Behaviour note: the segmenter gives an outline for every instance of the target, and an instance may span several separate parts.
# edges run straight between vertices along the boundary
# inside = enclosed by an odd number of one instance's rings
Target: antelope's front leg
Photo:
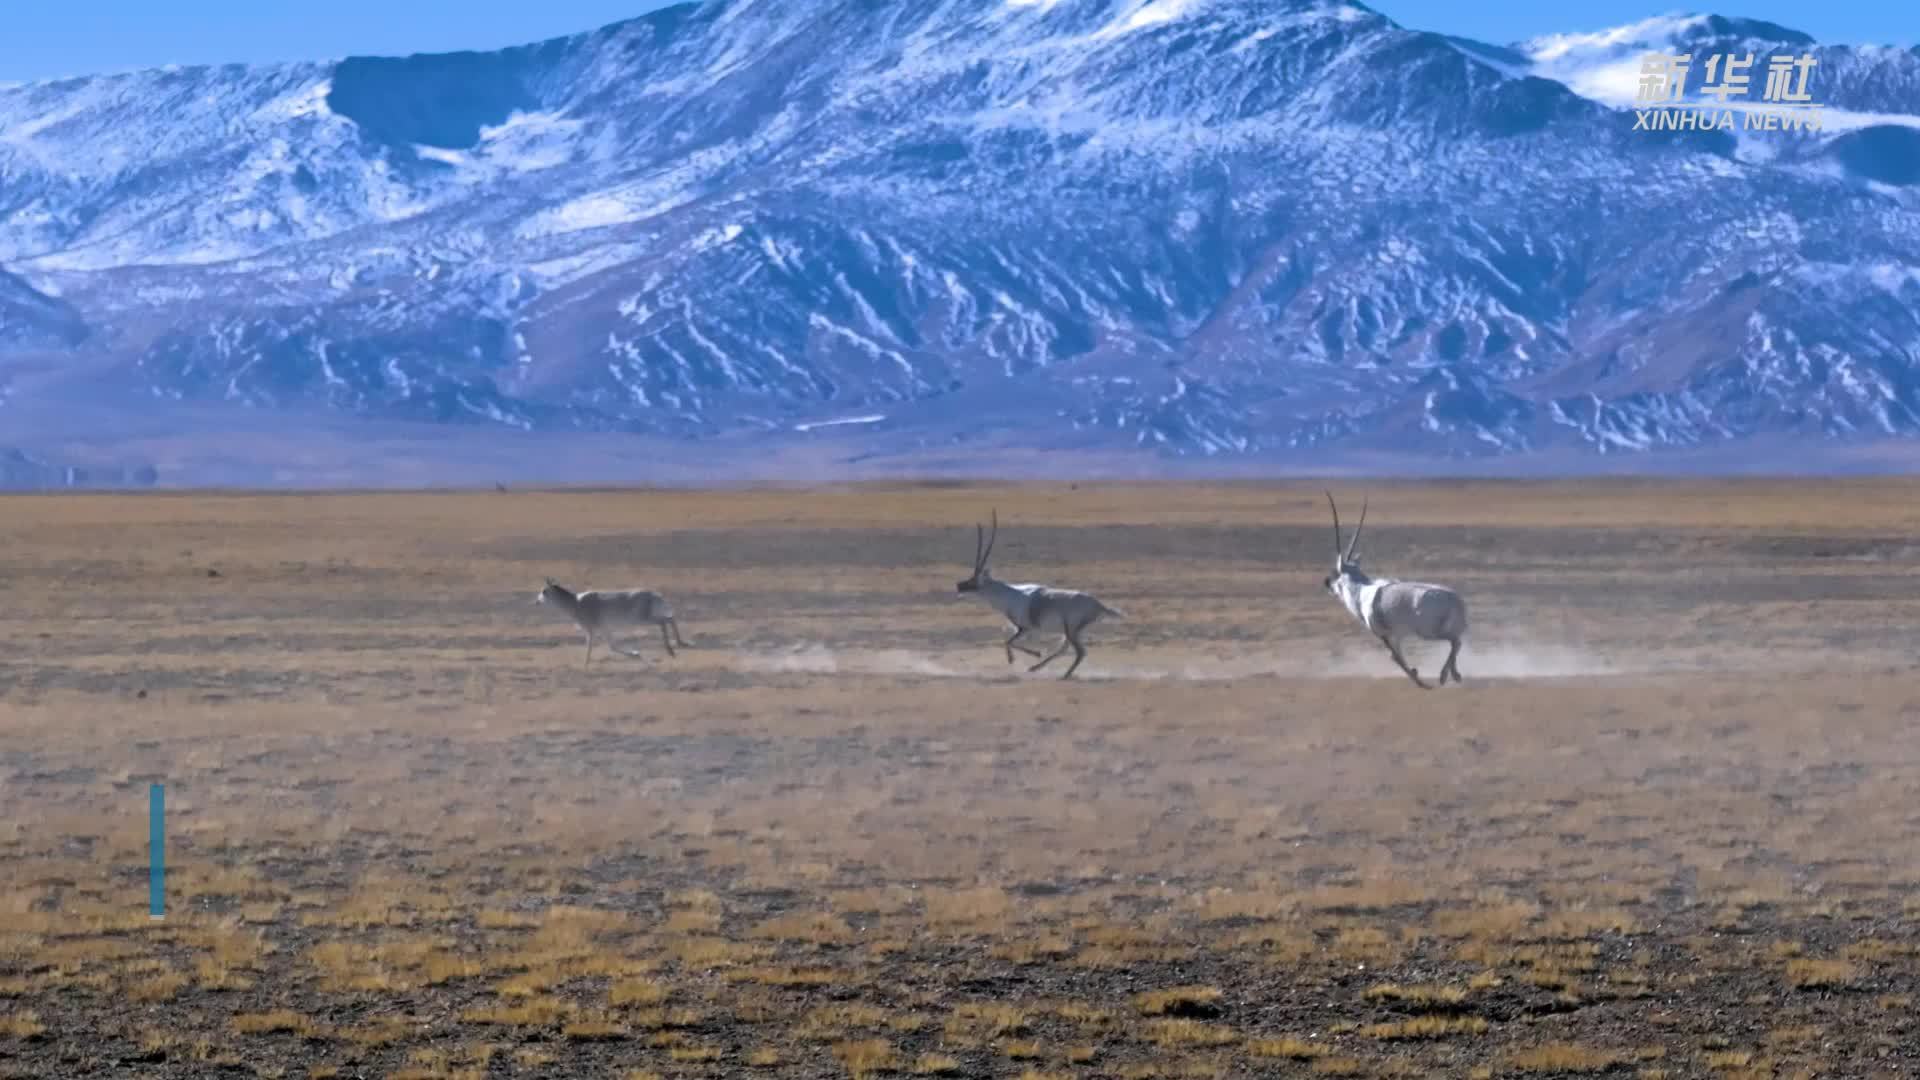
[[[660,630],[664,645],[671,656],[677,656],[674,643],[669,636],[668,623],[663,621],[659,625]]]
[[[1007,662],[1011,665],[1014,661],[1013,653],[1015,648],[1028,655],[1038,657],[1041,653],[1023,645],[1018,645],[1014,643],[1027,632],[1026,628],[1016,626],[1012,635],[1007,638],[1005,642]]]
[[[1400,668],[1415,684],[1423,689],[1431,689],[1431,687],[1421,679],[1416,669],[1409,665],[1404,659],[1396,643],[1384,638],[1381,640],[1389,651],[1394,661]]]

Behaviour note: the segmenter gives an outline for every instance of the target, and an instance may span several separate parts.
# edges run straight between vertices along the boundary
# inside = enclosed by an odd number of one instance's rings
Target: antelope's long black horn
[[[1328,500],[1332,514],[1335,533],[1335,549],[1337,556],[1343,552],[1343,539],[1337,511],[1337,505],[1330,491],[1323,491]]]
[[[1367,499],[1363,496],[1363,508],[1362,515],[1346,550],[1345,559],[1351,561],[1357,548],[1358,541],[1363,530],[1367,507]]]
[[[981,567],[985,566],[990,558],[991,552],[997,540],[997,507],[991,513],[992,530],[987,541],[986,548],[981,560]]]

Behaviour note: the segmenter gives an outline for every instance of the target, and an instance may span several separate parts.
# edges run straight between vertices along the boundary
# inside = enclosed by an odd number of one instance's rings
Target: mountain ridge
[[[737,1],[679,5],[605,27],[497,52],[156,71],[0,88],[0,417],[44,394],[122,386],[150,400],[290,415],[315,408],[376,419],[721,441],[872,415],[849,450],[864,461],[958,446],[989,428],[1031,432],[1032,443],[1223,459],[1379,453],[1465,459],[1569,451],[1605,455],[1786,438],[1816,448],[1920,430],[1920,54],[1815,43],[1787,27],[1720,16],[1688,16],[1498,47],[1404,28],[1361,4],[1329,0],[954,0],[921,6]],[[1677,42],[1729,43],[1819,55],[1815,91],[1840,127],[1821,133],[1637,132],[1620,98],[1623,56]]]

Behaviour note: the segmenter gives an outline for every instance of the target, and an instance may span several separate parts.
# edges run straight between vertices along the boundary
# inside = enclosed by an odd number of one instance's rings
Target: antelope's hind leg
[[[1038,662],[1028,668],[1029,672],[1036,672],[1061,655],[1072,645],[1071,638],[1063,636],[1063,640],[1057,648]]]
[[[1457,658],[1462,645],[1461,639],[1457,638],[1450,639],[1450,650],[1447,658],[1442,668],[1442,676],[1441,680],[1443,685],[1449,673],[1456,683],[1462,682],[1463,678],[1457,666]]]
[[[669,617],[666,621],[666,625],[672,629],[672,633],[677,644],[681,647],[689,647],[682,636],[677,625],[677,621]]]
[[[638,649],[630,647],[623,647],[616,638],[611,628],[603,627],[604,635],[604,643],[607,649],[615,654],[631,658],[640,658],[643,656]]]
[[[669,625],[671,620],[661,621],[659,626],[663,642],[670,656],[677,656],[674,643],[669,636]]]
[[[1066,636],[1067,643],[1071,644],[1075,651],[1076,657],[1074,661],[1063,675],[1063,679],[1070,679],[1086,656],[1086,650],[1079,640],[1076,633],[1069,632]]]

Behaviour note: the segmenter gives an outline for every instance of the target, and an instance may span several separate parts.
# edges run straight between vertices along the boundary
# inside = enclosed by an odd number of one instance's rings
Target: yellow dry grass
[[[1317,485],[892,485],[822,491],[0,498],[0,1063],[23,1076],[145,1065],[183,1075],[223,1068],[281,1076],[570,1070],[961,1075],[1233,1076],[1276,1067],[1329,1075],[1616,1072],[1865,1076],[1902,1036],[1916,955],[1910,814],[1920,775],[1898,755],[1920,701],[1904,640],[1920,616],[1920,483],[1867,481],[1370,483],[1369,566],[1456,583],[1473,605],[1463,688],[1418,692],[1320,589],[1330,538]],[[992,613],[953,594],[979,518],[998,507],[998,571],[1092,590],[1129,615],[1097,626],[1078,682],[1007,666]],[[656,586],[673,597],[692,648],[581,665],[578,636],[531,597],[548,574],[580,586]],[[144,913],[145,791],[168,783],[170,916]]]
[[[1510,1070],[1517,1072],[1556,1073],[1569,1074],[1603,1072],[1613,1069],[1624,1057],[1619,1052],[1556,1041],[1508,1054],[1504,1062]]]

